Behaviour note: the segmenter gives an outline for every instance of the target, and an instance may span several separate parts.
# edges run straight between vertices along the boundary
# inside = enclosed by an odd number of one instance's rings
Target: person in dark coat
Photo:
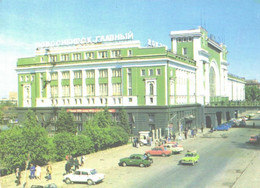
[[[79,159],[78,161],[77,156],[74,161],[74,170],[77,171],[75,170],[79,169]]]
[[[16,179],[15,183],[16,181],[16,186],[19,186],[21,183],[21,173],[19,168],[16,168],[16,174],[15,172]]]
[[[66,174],[69,174],[71,169],[71,166],[69,162],[68,161],[65,165],[65,168]]]

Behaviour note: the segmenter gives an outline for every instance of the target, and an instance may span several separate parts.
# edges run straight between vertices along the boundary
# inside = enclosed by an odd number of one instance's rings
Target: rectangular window
[[[132,71],[129,67],[127,70],[127,80],[128,86],[127,84],[128,90],[128,96],[132,96]]]
[[[87,92],[87,96],[94,96],[95,94],[95,85],[93,84],[87,84],[86,87]]]
[[[51,86],[51,97],[54,98],[58,97],[58,86]]]
[[[149,122],[154,122],[155,119],[153,118],[155,118],[154,115],[155,114],[149,114]]]
[[[52,73],[51,74],[51,80],[58,80],[58,73],[56,72]]]
[[[145,69],[142,69],[141,72],[141,76],[145,76]]]
[[[99,92],[101,96],[107,96],[108,94],[108,88],[107,84],[99,84]]]
[[[99,70],[99,77],[102,78],[107,78],[108,77],[108,73],[106,69],[104,70]]]
[[[61,54],[61,61],[69,61],[69,54]]]
[[[154,74],[154,73],[153,69],[149,69],[149,76],[153,76]]]
[[[187,55],[187,48],[182,48],[182,53],[183,55]]]
[[[41,64],[42,63],[46,62],[44,61],[44,57],[41,57],[40,60]]]
[[[128,56],[132,56],[133,55],[133,51],[132,50],[128,50]]]
[[[81,60],[81,54],[79,53],[75,53],[77,54],[73,54],[73,60]]]
[[[81,121],[82,119],[82,113],[74,113],[74,121]]]
[[[107,58],[108,57],[107,52],[108,51],[100,51],[102,52],[98,52],[98,58]]]
[[[95,76],[95,71],[93,70],[87,70],[86,73],[86,78],[94,78]]]
[[[157,76],[161,75],[161,69],[157,69],[156,72]]]
[[[24,81],[24,77],[22,76],[20,76],[20,81],[23,82]]]
[[[121,55],[121,51],[119,50],[112,50],[111,54],[113,58],[114,57],[120,57]]]
[[[121,77],[121,69],[120,68],[118,69],[112,69],[112,76],[115,77]]]
[[[75,97],[81,97],[82,95],[82,86],[80,85],[75,85],[74,88],[74,93]]]
[[[57,55],[50,55],[49,58],[49,62],[57,62]]]
[[[115,83],[117,84],[112,84],[113,92],[113,96],[117,96],[121,95],[121,83]]]
[[[67,86],[62,86],[62,97],[69,97],[70,95],[70,86],[66,85]]]
[[[74,71],[74,78],[77,79],[81,79],[82,77],[82,72],[80,71]]]
[[[85,57],[85,59],[94,59],[94,52],[86,52]]]
[[[62,79],[70,79],[70,72],[68,71],[64,72],[62,72]]]

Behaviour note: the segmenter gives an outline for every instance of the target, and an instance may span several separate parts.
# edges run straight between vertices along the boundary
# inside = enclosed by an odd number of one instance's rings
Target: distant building
[[[60,41],[54,42],[40,43],[35,56],[28,58],[20,58],[17,63],[18,85],[18,111],[22,120],[22,114],[32,108],[36,113],[39,120],[42,124],[52,124],[57,118],[57,113],[61,108],[65,108],[74,114],[75,120],[78,124],[79,132],[82,128],[82,123],[91,117],[102,108],[107,106],[116,120],[118,116],[118,110],[124,108],[128,112],[133,135],[141,131],[150,130],[155,138],[166,133],[179,131],[180,127],[195,127],[205,122],[204,113],[204,106],[214,102],[233,100],[244,100],[244,90],[245,80],[228,73],[227,52],[226,46],[217,42],[208,36],[207,32],[203,27],[196,29],[170,32],[171,44],[171,50],[157,42],[149,40],[147,46],[141,46],[140,41],[133,40],[133,33],[102,36]],[[216,126],[215,113],[207,116],[212,119],[210,126]],[[232,116],[227,117],[220,115],[220,119],[226,120]]]

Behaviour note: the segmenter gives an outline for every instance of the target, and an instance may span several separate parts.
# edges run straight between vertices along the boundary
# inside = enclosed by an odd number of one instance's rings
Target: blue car
[[[215,128],[216,131],[228,131],[230,127],[228,126],[230,125],[222,124]]]

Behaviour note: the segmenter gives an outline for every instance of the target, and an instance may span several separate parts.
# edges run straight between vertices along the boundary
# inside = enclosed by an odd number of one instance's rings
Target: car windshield
[[[193,157],[193,154],[189,153],[184,156],[186,157]]]
[[[89,172],[93,175],[97,173],[98,172],[94,169]]]

